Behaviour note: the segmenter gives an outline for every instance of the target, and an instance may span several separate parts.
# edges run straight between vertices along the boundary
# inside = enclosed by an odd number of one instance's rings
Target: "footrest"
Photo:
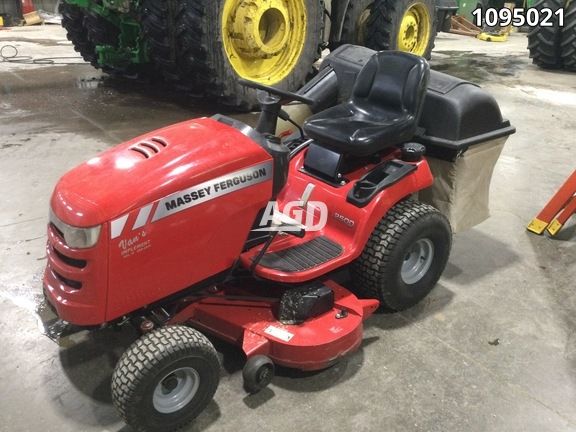
[[[315,267],[332,260],[342,254],[343,250],[342,246],[323,236],[321,236],[303,244],[276,252],[272,252],[265,254],[259,264],[260,266],[289,273],[301,272]]]

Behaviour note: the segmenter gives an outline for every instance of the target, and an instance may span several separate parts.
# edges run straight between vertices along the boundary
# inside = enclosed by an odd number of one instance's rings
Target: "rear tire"
[[[412,307],[426,297],[436,284],[445,268],[450,254],[452,234],[449,222],[438,210],[429,205],[408,200],[396,204],[386,215],[373,232],[361,256],[352,264],[351,271],[352,279],[356,292],[362,296],[379,299],[384,309],[399,311]]]
[[[562,29],[561,54],[562,61],[565,69],[576,73],[576,1],[573,0],[565,10],[565,25]]]
[[[230,56],[226,49],[228,32],[232,32],[228,25],[223,25],[225,6],[229,7],[238,6],[238,0],[185,0],[178,2],[170,2],[166,0],[144,0],[142,23],[144,35],[150,47],[150,55],[153,61],[166,78],[187,89],[196,90],[199,94],[210,95],[219,99],[223,104],[243,109],[250,109],[257,105],[256,91],[242,86],[237,82],[240,77],[291,91],[297,90],[313,71],[313,64],[321,55],[324,15],[323,2],[318,0],[301,0],[306,9],[306,35],[301,52],[290,66],[281,66],[265,75],[277,74],[281,79],[264,82],[265,78],[261,78],[238,72],[230,61],[232,57],[242,62],[241,56]],[[268,28],[260,28],[261,36],[268,38],[268,32],[274,32]],[[295,34],[287,27],[280,27],[290,35]],[[245,64],[259,64],[260,60],[252,61],[248,59]],[[291,46],[288,42],[285,46],[289,50]]]
[[[558,19],[555,15],[552,27],[545,27],[539,26],[532,29],[528,35],[528,48],[534,64],[545,69],[561,69],[563,64],[561,52],[561,34]],[[550,8],[554,12],[563,6],[563,0],[541,0],[532,7],[540,11],[544,8]]]
[[[167,326],[159,329],[140,338],[124,353],[114,371],[112,379],[112,394],[114,404],[125,421],[137,431],[169,432],[180,428],[187,424],[200,414],[211,401],[218,386],[220,373],[219,361],[215,349],[206,337],[196,330],[182,326]]]
[[[385,50],[400,50],[412,53],[430,59],[437,31],[437,14],[434,0],[374,0],[366,24],[365,39],[363,45],[378,51]],[[400,34],[403,29],[406,33],[408,27],[403,27],[402,23],[406,18],[409,11],[422,11],[422,18],[419,22],[417,42],[414,46],[407,47],[402,45]]]

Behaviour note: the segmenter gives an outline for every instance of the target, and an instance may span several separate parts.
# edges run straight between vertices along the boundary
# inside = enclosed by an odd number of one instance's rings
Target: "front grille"
[[[54,247],[53,250],[56,256],[62,261],[66,264],[73,267],[80,268],[80,269],[85,268],[87,264],[86,260],[77,259],[69,257],[63,254],[56,249]]]
[[[78,290],[82,289],[82,283],[78,281],[73,280],[66,278],[55,271],[53,271],[54,275],[63,283],[71,288]]]

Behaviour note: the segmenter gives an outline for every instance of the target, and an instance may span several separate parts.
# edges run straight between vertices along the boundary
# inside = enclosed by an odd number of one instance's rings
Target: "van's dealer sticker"
[[[281,328],[276,327],[271,325],[264,330],[265,333],[285,342],[289,342],[294,336],[295,335]]]

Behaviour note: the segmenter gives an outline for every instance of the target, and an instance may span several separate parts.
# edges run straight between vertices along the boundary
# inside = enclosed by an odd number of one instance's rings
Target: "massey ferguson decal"
[[[164,218],[211,200],[272,179],[273,173],[273,163],[270,161],[232,173],[206,182],[188,189],[180,191],[161,199],[156,207],[152,221],[155,222]],[[121,237],[130,215],[126,214],[113,221],[111,225],[111,239]],[[140,209],[140,210],[132,231],[142,228],[147,222],[155,204],[150,204]]]
[[[155,222],[161,219],[205,202],[245,188],[251,186],[264,182],[271,179],[273,174],[273,165],[271,161],[224,176],[204,183],[183,191],[178,192],[160,200],[152,221]]]

